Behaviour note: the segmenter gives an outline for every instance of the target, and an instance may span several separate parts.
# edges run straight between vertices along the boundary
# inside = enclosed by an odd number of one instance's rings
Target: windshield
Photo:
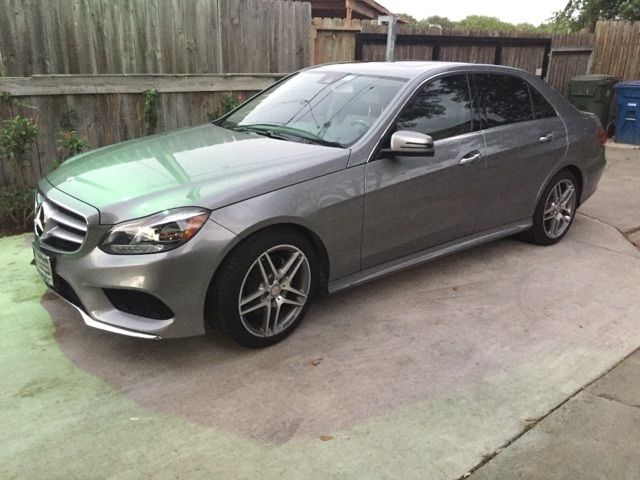
[[[406,81],[405,79],[339,72],[313,71],[303,71],[251,100],[218,124],[222,127],[237,130],[251,131],[287,140],[295,140],[344,147],[350,146],[364,135],[390,104],[392,100]]]

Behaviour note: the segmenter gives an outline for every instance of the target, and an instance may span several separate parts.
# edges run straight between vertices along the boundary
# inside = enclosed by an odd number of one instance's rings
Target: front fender
[[[211,219],[243,238],[270,226],[285,224],[297,225],[311,232],[320,239],[327,252],[330,275],[329,282],[360,270],[360,255],[364,194],[364,166],[358,166],[327,175],[271,192],[216,210],[211,215]]]

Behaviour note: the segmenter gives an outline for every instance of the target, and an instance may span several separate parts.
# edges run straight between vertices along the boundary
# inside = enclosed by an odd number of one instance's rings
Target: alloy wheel
[[[255,336],[262,337],[271,337],[279,334],[293,324],[302,311],[311,291],[311,270],[309,262],[303,251],[292,245],[279,245],[269,249],[260,255],[249,268],[242,283],[238,299],[238,311],[243,325],[248,332]]]
[[[561,237],[569,227],[573,218],[575,212],[576,202],[576,190],[573,182],[568,179],[562,179],[552,188],[548,196],[545,204],[543,220],[545,232],[549,238],[554,239]]]

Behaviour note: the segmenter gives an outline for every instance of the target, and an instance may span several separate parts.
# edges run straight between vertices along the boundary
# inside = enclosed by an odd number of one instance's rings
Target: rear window
[[[529,88],[531,93],[534,115],[536,119],[553,117],[557,116],[557,115],[554,109],[551,105],[534,87],[530,86]]]

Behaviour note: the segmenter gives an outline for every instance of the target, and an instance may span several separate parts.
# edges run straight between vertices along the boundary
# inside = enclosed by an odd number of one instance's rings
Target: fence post
[[[392,15],[388,16],[378,16],[378,24],[381,25],[384,23],[388,24],[387,34],[386,55],[386,61],[393,61],[394,59],[395,44],[396,40],[396,35],[397,17]]]

